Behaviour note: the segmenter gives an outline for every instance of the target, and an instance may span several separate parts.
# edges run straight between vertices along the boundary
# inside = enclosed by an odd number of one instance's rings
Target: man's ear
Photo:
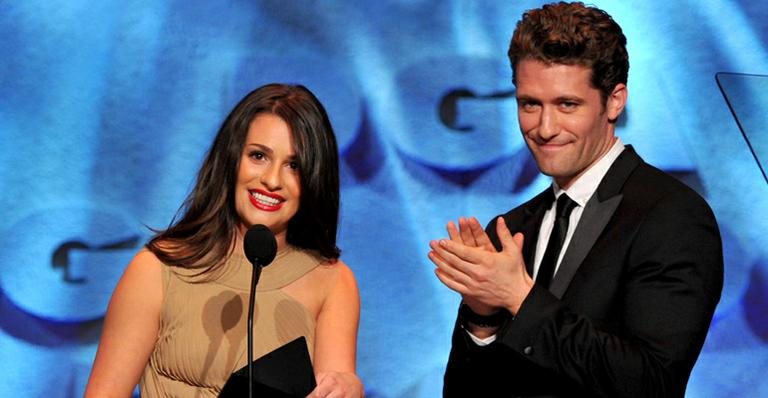
[[[626,104],[628,94],[626,85],[622,83],[618,83],[614,88],[607,98],[606,108],[608,119],[609,121],[614,122],[619,118]]]

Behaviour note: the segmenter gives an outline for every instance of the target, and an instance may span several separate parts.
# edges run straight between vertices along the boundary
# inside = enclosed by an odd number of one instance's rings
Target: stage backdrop
[[[523,11],[541,4],[536,1],[143,1],[29,0],[0,2],[0,296],[0,397],[79,397],[89,374],[109,296],[127,262],[149,235],[147,227],[166,227],[191,186],[198,166],[223,117],[246,92],[269,81],[306,84],[326,104],[339,139],[343,174],[340,243],[344,259],[356,272],[362,299],[358,368],[369,397],[438,397],[459,296],[440,285],[427,258],[429,240],[443,236],[446,221],[474,214],[484,223],[535,194],[550,182],[538,174],[519,134],[506,51],[515,22]],[[734,116],[745,111],[757,136],[766,133],[765,92],[757,89],[760,76],[738,76],[725,82],[739,108],[732,113],[714,77],[719,72],[768,75],[768,4],[746,1],[658,1],[595,1],[625,28],[631,60],[628,108],[618,134],[651,163],[678,176],[706,197],[717,215],[724,240],[726,267],[725,290],[703,351],[689,384],[688,397],[768,396],[768,238],[768,185]]]

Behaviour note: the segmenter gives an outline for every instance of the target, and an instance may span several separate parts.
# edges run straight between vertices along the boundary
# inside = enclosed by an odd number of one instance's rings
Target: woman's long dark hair
[[[280,117],[289,125],[294,141],[298,160],[301,189],[299,209],[289,223],[286,237],[287,243],[301,248],[314,250],[333,261],[339,257],[340,251],[336,244],[336,238],[339,208],[339,174],[337,145],[331,124],[324,108],[317,98],[302,85],[267,84],[251,92],[240,101],[226,118],[219,130],[198,174],[195,186],[184,202],[169,228],[156,234],[145,246],[165,264],[197,269],[204,273],[217,268],[232,251],[237,228],[241,220],[235,209],[234,192],[246,137],[251,123],[258,114],[269,113]]]

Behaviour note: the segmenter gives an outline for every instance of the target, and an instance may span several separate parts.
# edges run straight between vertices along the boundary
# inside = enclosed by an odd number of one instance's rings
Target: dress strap
[[[263,268],[261,276],[257,286],[257,291],[264,291],[282,288],[300,278],[321,264],[325,259],[317,253],[312,251],[303,250],[293,247],[288,247],[278,253],[274,261],[268,266]]]

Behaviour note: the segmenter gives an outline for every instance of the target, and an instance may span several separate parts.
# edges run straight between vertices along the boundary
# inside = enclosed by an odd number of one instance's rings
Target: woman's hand
[[[359,398],[363,397],[363,386],[359,378],[354,373],[338,372],[321,372],[316,375],[317,381],[317,387],[306,398]]]

